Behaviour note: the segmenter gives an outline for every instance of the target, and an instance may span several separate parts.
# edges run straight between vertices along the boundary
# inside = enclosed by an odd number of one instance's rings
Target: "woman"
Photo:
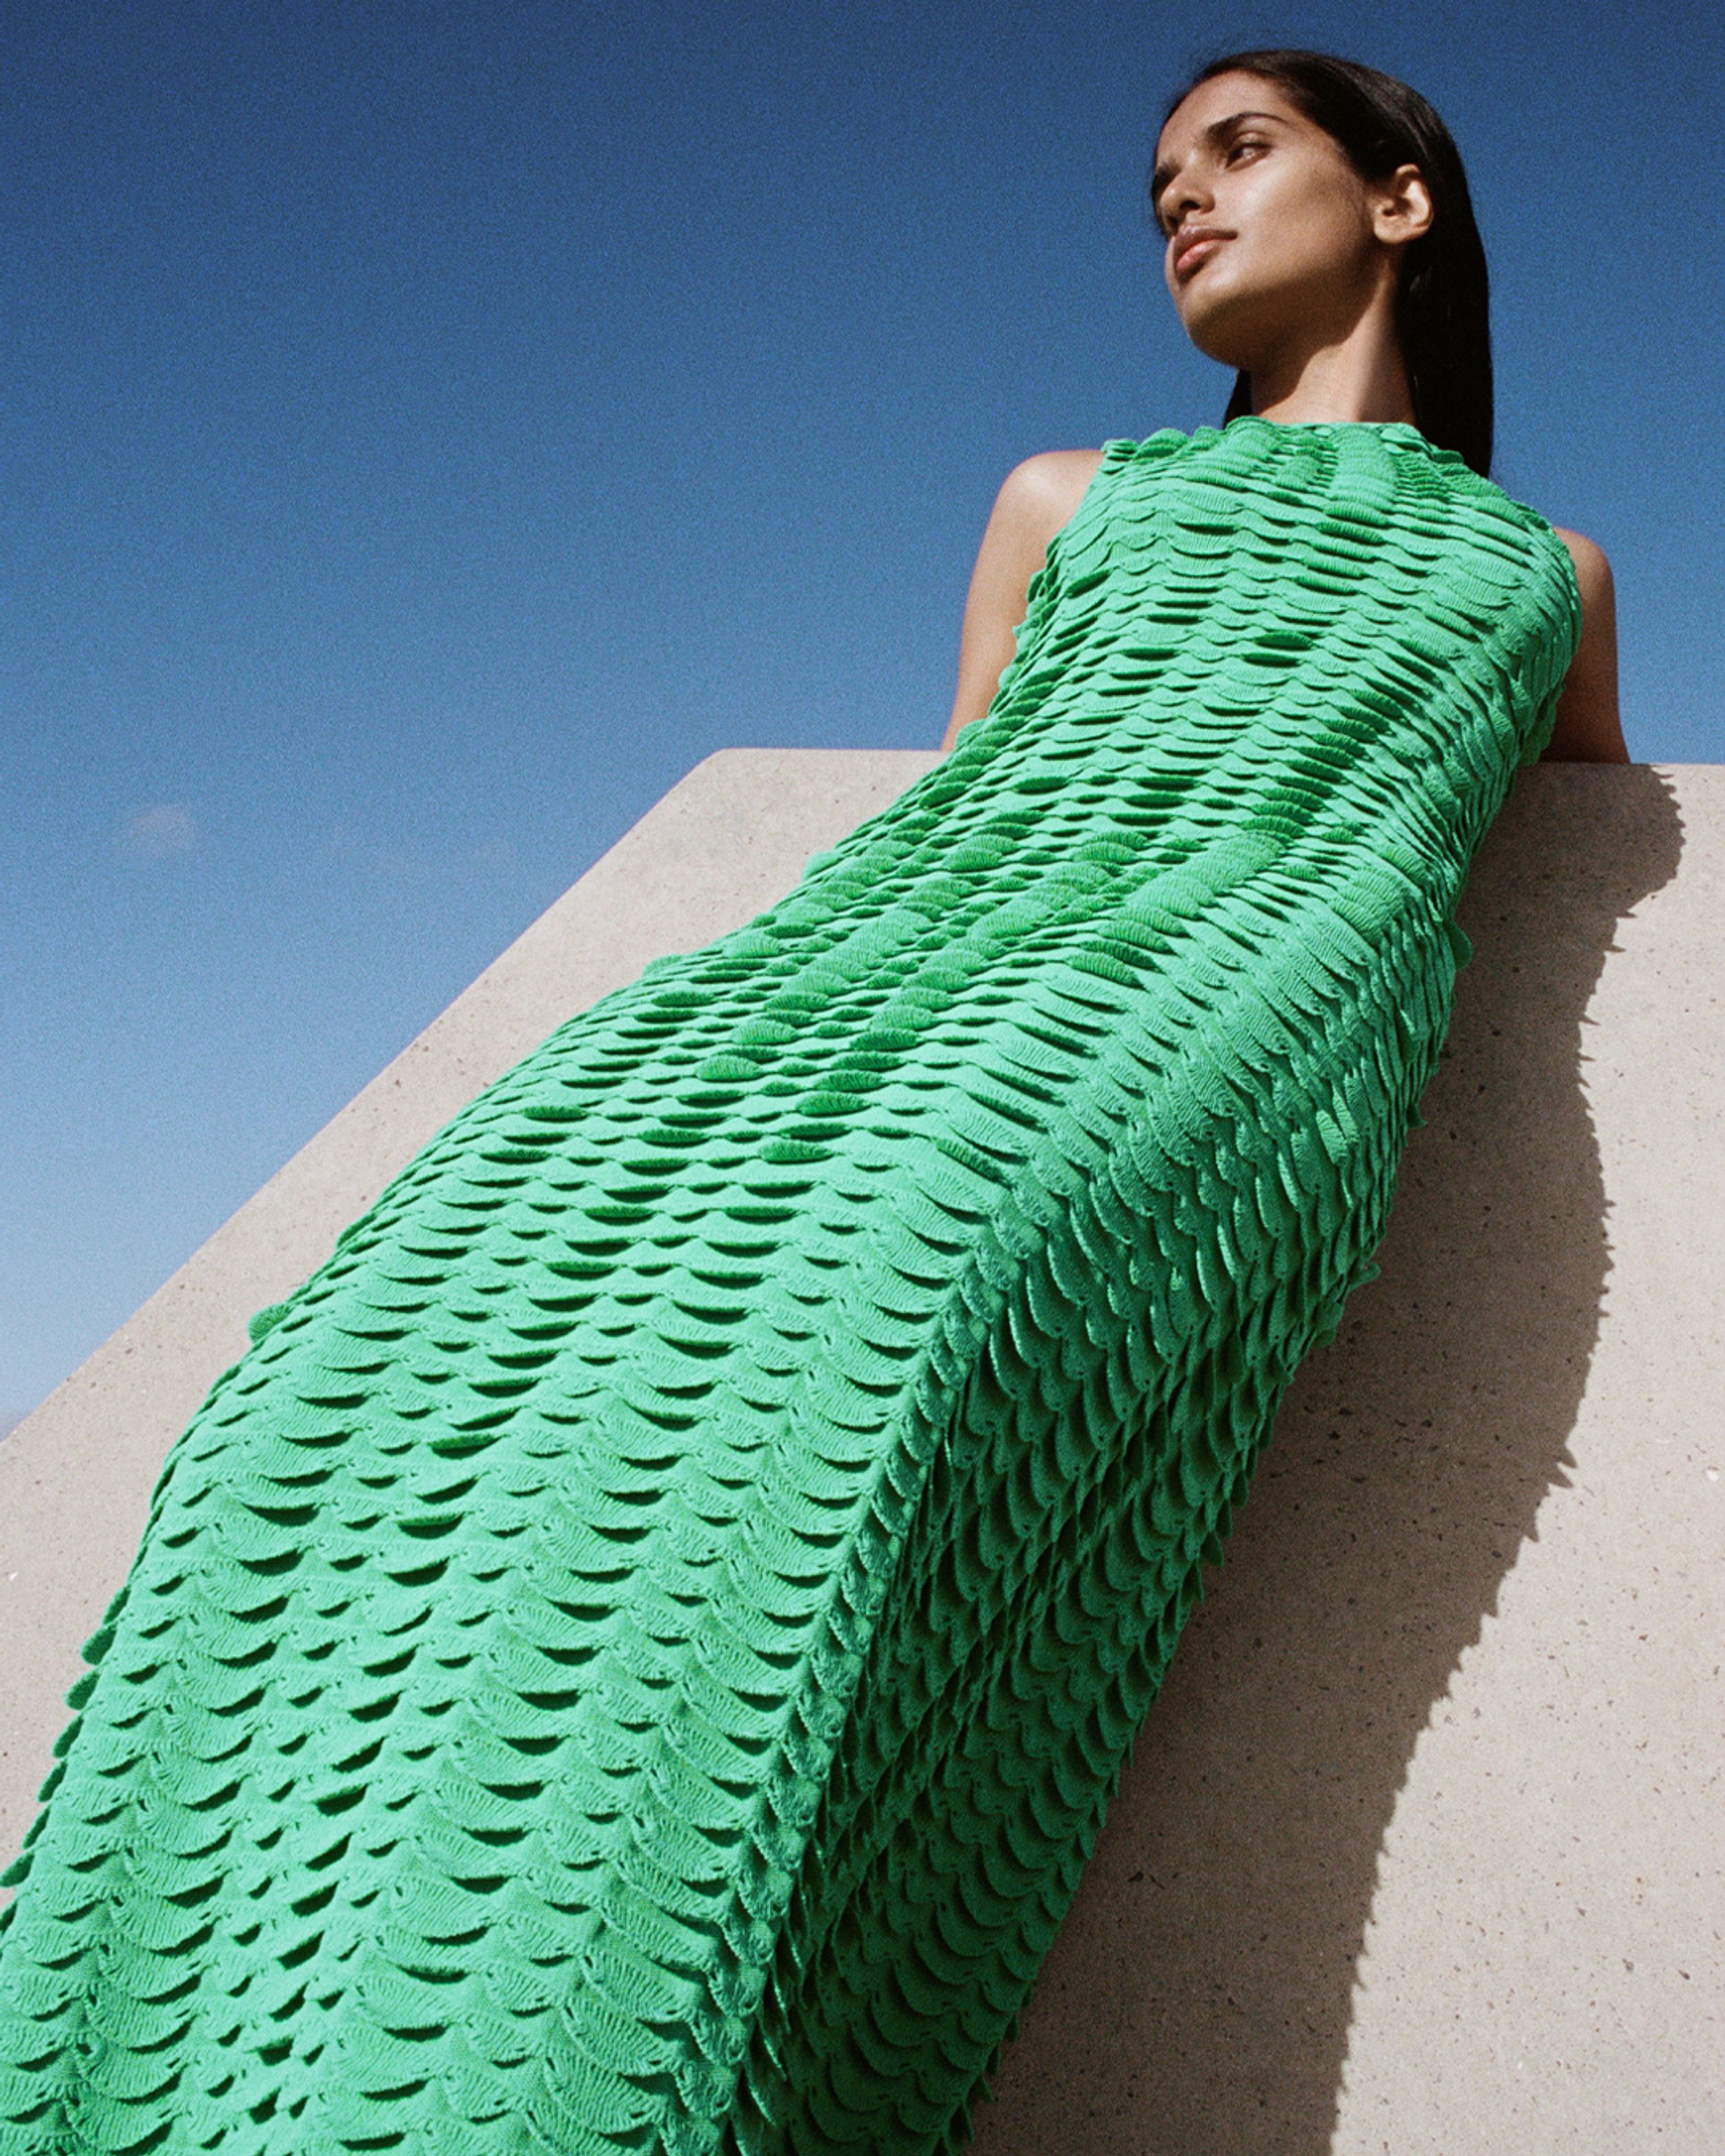
[[[1199,349],[1239,372],[1227,418],[1247,410],[1274,421],[1420,421],[1409,383],[1398,297],[1408,282],[1409,249],[1435,234],[1436,190],[1453,194],[1444,223],[1456,234],[1446,281],[1476,285],[1465,337],[1452,319],[1426,344],[1429,370],[1476,377],[1452,391],[1452,424],[1481,473],[1490,466],[1490,375],[1483,262],[1458,160],[1435,114],[1392,79],[1305,54],[1265,50],[1214,61],[1174,102],[1163,126],[1152,182],[1151,213],[1167,240],[1163,274],[1183,327]],[[987,710],[1024,612],[1027,588],[1055,533],[1073,516],[1104,452],[1044,452],[1016,466],[1002,488],[983,537],[965,610],[957,694],[943,747]],[[1583,609],[1581,640],[1565,681],[1545,759],[1627,762],[1618,714],[1614,588],[1604,552],[1583,535],[1553,526],[1573,558]],[[1391,162],[1409,146],[1425,154]]]
[[[1159,141],[1158,202],[1183,319],[1245,377],[1233,424],[1021,466],[989,526],[968,610],[952,753],[749,927],[648,973],[566,1026],[451,1123],[255,1336],[170,1455],[136,1563],[94,1641],[0,1938],[0,2150],[433,2151],[950,2151],[1079,1878],[1127,1752],[1294,1370],[1373,1268],[1403,1141],[1442,1040],[1461,939],[1450,916],[1469,858],[1521,763],[1546,748],[1615,757],[1604,564],[1491,485],[1482,267],[1449,138],[1403,85],[1318,55],[1241,55],[1177,103]]]

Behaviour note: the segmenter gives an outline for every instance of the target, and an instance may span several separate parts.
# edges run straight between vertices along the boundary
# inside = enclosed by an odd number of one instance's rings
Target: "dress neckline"
[[[1367,431],[1387,443],[1412,448],[1435,463],[1471,471],[1460,451],[1435,444],[1411,422],[1399,420],[1318,420],[1289,422],[1271,420],[1255,413],[1240,413],[1220,426],[1203,424],[1189,431],[1168,427],[1157,431],[1163,435],[1176,435],[1189,444],[1222,441],[1237,429],[1260,431],[1270,436],[1332,436]]]
[[[1437,466],[1456,471],[1472,471],[1459,451],[1435,444],[1409,421],[1329,421],[1276,422],[1255,414],[1240,414],[1223,426],[1202,424],[1189,431],[1168,425],[1143,438],[1114,437],[1104,444],[1095,480],[1154,444],[1178,444],[1183,450],[1200,451],[1224,444],[1231,439],[1242,442],[1256,433],[1267,437],[1330,437],[1366,430],[1390,448],[1412,450]]]
[[[1256,413],[1240,413],[1214,431],[1220,433],[1243,423],[1286,433],[1306,431],[1335,432],[1363,428],[1410,439],[1429,448],[1435,447],[1414,423],[1399,420],[1317,420],[1294,422],[1275,421]]]

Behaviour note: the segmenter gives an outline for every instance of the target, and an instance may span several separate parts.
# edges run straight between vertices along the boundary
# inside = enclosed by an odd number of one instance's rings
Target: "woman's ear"
[[[1375,235],[1388,244],[1403,244],[1419,238],[1430,228],[1435,213],[1432,198],[1420,166],[1409,162],[1399,166],[1387,179],[1373,184],[1368,192]]]

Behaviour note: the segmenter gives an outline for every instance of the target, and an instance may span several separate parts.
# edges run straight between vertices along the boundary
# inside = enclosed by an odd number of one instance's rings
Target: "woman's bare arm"
[[[957,696],[941,748],[949,752],[961,727],[985,714],[1015,649],[1014,632],[1025,616],[1029,582],[1045,559],[1049,543],[1075,512],[1104,454],[1099,450],[1050,451],[1033,456],[1014,467],[1002,485],[985,530],[971,580],[963,614]]]
[[[1580,640],[1560,691],[1553,732],[1540,760],[1628,763],[1630,760],[1621,730],[1618,696],[1618,669],[1614,580],[1607,557],[1596,543],[1579,533],[1553,527],[1570,552],[1584,610]]]

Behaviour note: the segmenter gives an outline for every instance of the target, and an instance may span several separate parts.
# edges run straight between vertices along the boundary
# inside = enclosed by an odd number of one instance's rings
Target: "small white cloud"
[[[159,860],[193,853],[199,839],[196,819],[190,808],[180,803],[151,803],[137,809],[126,819],[122,833],[127,851],[145,858]]]

